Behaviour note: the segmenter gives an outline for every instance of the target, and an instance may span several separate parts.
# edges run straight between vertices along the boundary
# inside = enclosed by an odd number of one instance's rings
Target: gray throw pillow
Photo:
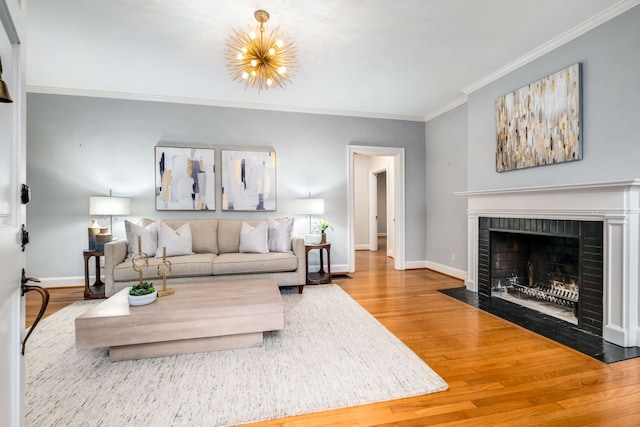
[[[270,252],[290,252],[292,249],[291,241],[293,233],[294,219],[290,217],[289,219],[285,219],[280,222],[273,219],[267,219],[268,231],[268,248]]]
[[[125,219],[125,228],[127,241],[128,253],[127,259],[131,259],[131,257],[139,252],[138,243],[138,236],[141,236],[142,252],[149,256],[153,256],[156,254],[158,239],[158,230],[160,225],[160,221],[156,221],[148,224],[146,227],[135,224]]]

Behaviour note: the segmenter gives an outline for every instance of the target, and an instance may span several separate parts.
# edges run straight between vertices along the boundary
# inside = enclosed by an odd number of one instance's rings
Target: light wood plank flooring
[[[376,426],[380,425],[435,426],[640,426],[640,358],[607,365],[437,292],[440,288],[463,286],[462,281],[428,270],[394,271],[392,262],[385,255],[383,240],[379,252],[358,251],[356,258],[357,272],[352,278],[335,280],[356,300],[421,357],[450,384],[448,391],[424,396],[318,413],[254,424],[258,426]],[[52,289],[50,312],[54,312],[76,300],[83,299],[82,288]],[[38,296],[27,297],[27,319],[36,317]]]

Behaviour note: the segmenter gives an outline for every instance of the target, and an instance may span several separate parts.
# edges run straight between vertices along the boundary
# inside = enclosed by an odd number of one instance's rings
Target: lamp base
[[[320,244],[322,240],[322,235],[320,234],[307,234],[305,237],[305,243],[308,244]]]

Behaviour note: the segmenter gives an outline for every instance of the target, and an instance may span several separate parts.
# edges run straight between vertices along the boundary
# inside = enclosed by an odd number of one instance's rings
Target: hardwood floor
[[[330,411],[253,424],[257,426],[325,425],[338,426],[377,426],[381,425],[424,426],[640,426],[640,358],[607,365],[547,339],[437,292],[438,289],[463,286],[462,281],[428,270],[395,271],[382,246],[378,252],[358,251],[356,255],[357,274],[334,280],[436,371],[449,385],[449,390],[429,395]],[[82,288],[51,290],[51,313],[82,297]],[[38,311],[28,303],[27,312]]]
[[[50,295],[50,299],[48,307],[43,317],[44,318],[69,305],[76,301],[83,300],[84,298],[84,286],[77,286],[79,287],[48,288]],[[32,291],[26,294],[26,311],[25,318],[27,327],[31,326],[35,320],[40,309],[42,300],[40,296],[37,292]]]

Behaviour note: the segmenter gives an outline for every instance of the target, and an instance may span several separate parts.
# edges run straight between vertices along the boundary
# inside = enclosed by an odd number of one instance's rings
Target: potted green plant
[[[333,231],[333,227],[326,221],[327,220],[321,219],[315,222],[315,230],[319,231],[321,235],[321,239],[320,243],[324,244],[325,242],[326,244],[326,233],[325,235],[326,230],[330,228]]]
[[[149,304],[153,302],[157,299],[157,292],[152,283],[142,282],[135,285],[129,290],[128,298],[130,306],[137,306]]]

